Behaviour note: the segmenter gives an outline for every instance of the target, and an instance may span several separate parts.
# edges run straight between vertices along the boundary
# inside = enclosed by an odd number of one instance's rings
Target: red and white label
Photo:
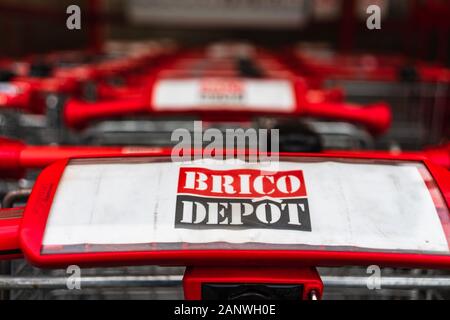
[[[288,230],[311,231],[310,215],[302,170],[267,172],[251,169],[225,170],[211,170],[203,168],[180,168],[175,219],[175,228],[203,228],[232,230],[234,228],[249,228],[284,229]]]
[[[186,193],[204,196],[221,197],[253,198],[270,197],[276,198],[289,197],[302,197],[306,196],[306,190],[302,171],[298,170],[290,171],[268,172],[263,172],[259,170],[248,169],[230,170],[222,170],[214,171],[203,168],[195,168],[181,167],[178,185],[178,193]]]

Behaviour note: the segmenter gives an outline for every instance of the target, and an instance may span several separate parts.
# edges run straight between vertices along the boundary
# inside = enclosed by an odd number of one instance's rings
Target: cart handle
[[[336,97],[329,99],[324,98],[315,103],[307,98],[308,90],[301,81],[295,81],[293,87],[295,98],[295,107],[291,112],[281,111],[260,111],[230,110],[226,105],[222,108],[216,107],[212,110],[194,108],[186,110],[173,109],[161,111],[157,111],[151,101],[152,94],[151,90],[146,94],[126,98],[95,102],[88,102],[72,99],[67,102],[63,114],[64,123],[70,128],[79,129],[85,126],[92,121],[137,114],[142,115],[194,115],[208,117],[215,115],[222,117],[242,119],[243,115],[247,119],[257,116],[287,116],[300,117],[305,116],[352,122],[362,125],[374,134],[381,134],[389,128],[391,121],[391,112],[389,107],[385,102],[367,106],[346,103],[337,101]],[[327,96],[326,90],[323,97]]]

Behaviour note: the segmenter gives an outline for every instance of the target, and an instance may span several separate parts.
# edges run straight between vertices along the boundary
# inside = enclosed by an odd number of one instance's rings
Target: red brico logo
[[[202,81],[200,85],[200,95],[202,99],[205,103],[211,102],[234,103],[238,103],[242,102],[243,97],[244,93],[244,87],[243,83],[239,80],[233,79],[219,79],[209,78]]]
[[[203,168],[180,168],[176,209],[175,228],[218,228],[233,229],[260,228],[285,229],[307,231],[311,231],[311,224],[305,184],[302,170],[289,171],[267,172],[249,169],[227,170],[211,170]]]

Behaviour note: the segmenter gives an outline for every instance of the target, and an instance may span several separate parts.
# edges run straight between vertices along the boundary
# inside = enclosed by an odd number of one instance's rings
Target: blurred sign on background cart
[[[161,24],[172,25],[238,27],[266,27],[269,25],[275,28],[297,28],[305,24],[309,18],[310,14],[310,5],[309,1],[301,0],[263,0],[259,1],[245,0],[235,0],[231,1],[223,0],[186,0],[182,1],[176,0],[130,0],[128,6],[128,12],[131,22],[139,24]]]

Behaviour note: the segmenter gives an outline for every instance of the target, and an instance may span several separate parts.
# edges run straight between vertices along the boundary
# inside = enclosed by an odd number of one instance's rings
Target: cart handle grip
[[[93,102],[84,102],[86,101],[72,99],[67,102],[64,109],[63,119],[65,124],[69,127],[77,129],[77,128],[81,128],[89,122],[105,118],[117,117],[148,112],[149,108],[141,97],[135,97],[126,99],[109,101]]]
[[[380,134],[386,131],[390,126],[392,120],[390,108],[386,103],[378,103],[365,106],[353,104],[326,102],[319,103],[308,103],[303,106],[301,110],[301,113],[306,116],[345,121],[357,123],[367,127],[373,134]]]

